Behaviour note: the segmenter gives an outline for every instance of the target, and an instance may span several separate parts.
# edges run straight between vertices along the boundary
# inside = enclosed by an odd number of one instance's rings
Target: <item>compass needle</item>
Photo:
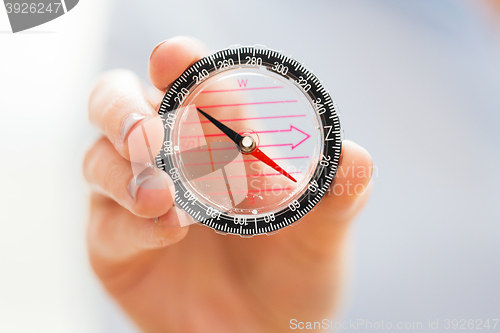
[[[317,77],[298,62],[275,51],[264,48],[238,47],[220,51],[198,61],[185,71],[168,89],[157,111],[162,116],[165,130],[163,148],[155,158],[156,166],[171,175],[177,192],[175,204],[197,221],[219,232],[247,237],[259,234],[271,234],[282,228],[299,221],[315,207],[327,192],[336,174],[341,154],[341,129],[335,104]]]
[[[283,169],[275,162],[265,154],[258,148],[257,148],[250,154],[263,162],[291,180],[296,183],[297,181],[288,173]]]
[[[222,123],[211,116],[199,108],[196,109],[202,114],[213,124],[218,128],[227,136],[237,145],[239,145],[243,140],[243,136],[242,136]]]

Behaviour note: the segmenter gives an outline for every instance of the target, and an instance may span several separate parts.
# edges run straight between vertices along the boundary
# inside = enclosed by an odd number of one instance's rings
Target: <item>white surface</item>
[[[21,33],[12,35],[4,7],[0,6],[0,186],[0,332],[60,332],[85,333],[102,331],[95,303],[99,288],[88,265],[84,244],[86,217],[87,189],[81,175],[81,164],[84,150],[92,141],[86,113],[86,98],[91,82],[95,77],[101,56],[104,31],[104,18],[108,1],[84,0],[65,15],[55,20]]]

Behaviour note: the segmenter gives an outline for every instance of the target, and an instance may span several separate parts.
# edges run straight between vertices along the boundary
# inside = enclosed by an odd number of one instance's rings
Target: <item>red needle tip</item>
[[[296,183],[297,181],[289,174],[283,169],[275,162],[265,154],[258,148],[254,148],[256,149],[250,154],[253,156],[266,164],[278,172],[285,176],[291,180]]]

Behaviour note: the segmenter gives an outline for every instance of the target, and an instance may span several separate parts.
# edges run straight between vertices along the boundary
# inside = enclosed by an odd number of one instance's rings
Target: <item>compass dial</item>
[[[237,47],[220,51],[195,63],[178,78],[166,93],[158,109],[165,128],[165,139],[162,150],[155,159],[156,165],[170,175],[175,185],[175,204],[189,214],[194,220],[220,232],[248,236],[273,232],[298,221],[312,209],[326,193],[336,173],[341,152],[340,126],[335,105],[327,92],[315,75],[298,62],[279,53],[265,48],[249,47]]]

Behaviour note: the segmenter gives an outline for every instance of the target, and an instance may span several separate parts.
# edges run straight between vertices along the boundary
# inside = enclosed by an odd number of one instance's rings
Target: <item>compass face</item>
[[[156,166],[169,174],[175,185],[175,203],[195,220],[220,232],[248,236],[273,232],[298,221],[315,206],[327,191],[336,173],[341,152],[340,126],[335,106],[328,93],[313,74],[296,61],[269,49],[249,47],[221,50],[195,63],[180,76],[166,93],[158,111],[163,121],[165,132],[163,148],[155,160]]]

